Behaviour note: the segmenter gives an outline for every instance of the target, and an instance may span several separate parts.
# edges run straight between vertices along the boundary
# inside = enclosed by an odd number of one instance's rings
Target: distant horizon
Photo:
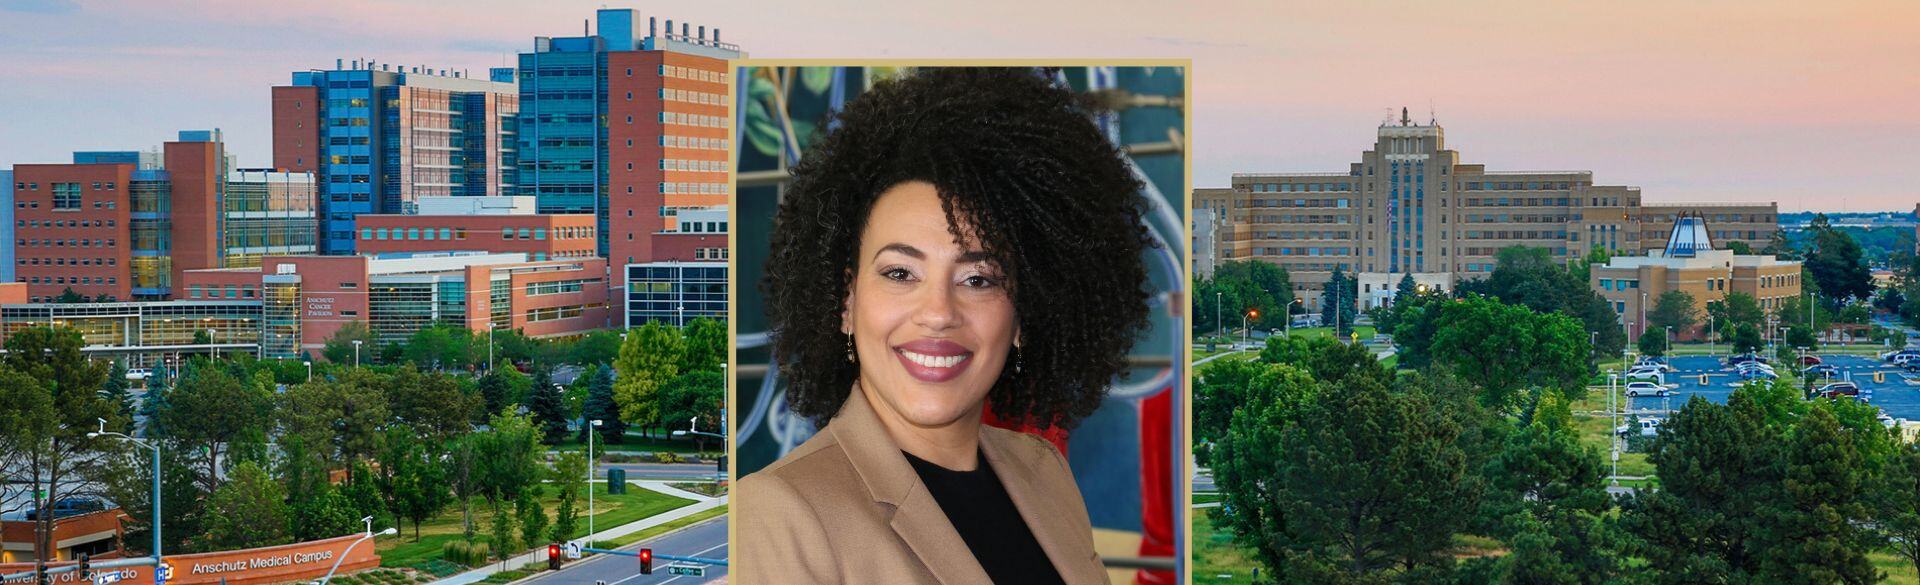
[[[1568,169],[1592,171],[1596,184],[1638,186],[1646,202],[1777,202],[1783,212],[1910,211],[1920,192],[1910,176],[1919,163],[1920,38],[1904,29],[1920,16],[1920,3],[1887,0],[1812,5],[1786,0],[1716,0],[1679,4],[1649,0],[1573,5],[1487,0],[1447,3],[1284,3],[1208,0],[1185,4],[983,1],[968,4],[872,5],[855,0],[823,0],[803,9],[772,12],[745,0],[659,5],[633,2],[564,0],[535,4],[514,0],[299,0],[269,5],[233,0],[110,2],[99,0],[0,0],[0,77],[10,81],[1,101],[0,165],[68,162],[72,151],[151,149],[183,130],[220,128],[243,167],[270,167],[270,87],[289,84],[292,73],[358,59],[465,70],[480,78],[489,67],[512,66],[537,36],[578,36],[597,8],[623,8],[721,31],[755,58],[1192,58],[1192,104],[1188,133],[1195,188],[1227,186],[1233,172],[1341,172],[1372,144],[1374,126],[1406,106],[1419,121],[1436,116],[1464,161],[1497,170]]]

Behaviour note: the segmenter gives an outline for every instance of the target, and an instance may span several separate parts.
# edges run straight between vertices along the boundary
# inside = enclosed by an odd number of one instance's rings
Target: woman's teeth
[[[967,355],[941,356],[933,356],[902,350],[901,353],[914,363],[927,367],[938,368],[944,368],[953,367],[965,359]]]

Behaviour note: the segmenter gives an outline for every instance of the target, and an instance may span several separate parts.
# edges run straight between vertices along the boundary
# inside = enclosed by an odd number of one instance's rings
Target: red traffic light
[[[560,544],[550,544],[547,548],[549,570],[557,570],[561,567],[562,558]]]
[[[653,554],[651,548],[642,548],[639,552],[640,570],[641,574],[652,574],[652,568]]]

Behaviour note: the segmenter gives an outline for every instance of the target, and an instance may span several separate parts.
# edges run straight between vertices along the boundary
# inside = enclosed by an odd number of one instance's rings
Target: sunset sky
[[[1190,134],[1198,186],[1223,186],[1234,172],[1341,171],[1371,144],[1373,127],[1405,105],[1423,122],[1432,111],[1465,161],[1498,170],[1592,170],[1597,183],[1639,185],[1647,201],[1779,201],[1782,210],[1913,210],[1919,190],[1920,153],[1920,2],[1611,1],[1590,3],[1378,1],[1356,2],[872,2],[868,0],[629,2],[394,1],[334,0],[325,2],[0,0],[0,165],[67,161],[70,150],[149,149],[184,129],[222,128],[243,166],[270,162],[268,87],[288,83],[290,71],[331,67],[337,57],[466,69],[481,76],[487,67],[507,66],[539,36],[577,36],[596,7],[614,7],[720,29],[755,57],[1192,57],[1194,105]]]

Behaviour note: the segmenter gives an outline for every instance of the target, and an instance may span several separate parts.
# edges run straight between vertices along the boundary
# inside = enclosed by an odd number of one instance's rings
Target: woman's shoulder
[[[768,466],[740,478],[737,488],[742,498],[750,498],[756,495],[791,494],[815,494],[825,492],[828,487],[842,483],[853,477],[851,461],[830,432],[823,430]]]
[[[1064,458],[1053,444],[1042,437],[1029,433],[1006,429],[985,424],[982,428],[982,440],[993,442],[1024,464],[1029,466],[1050,465],[1058,465],[1064,469],[1066,463]]]

